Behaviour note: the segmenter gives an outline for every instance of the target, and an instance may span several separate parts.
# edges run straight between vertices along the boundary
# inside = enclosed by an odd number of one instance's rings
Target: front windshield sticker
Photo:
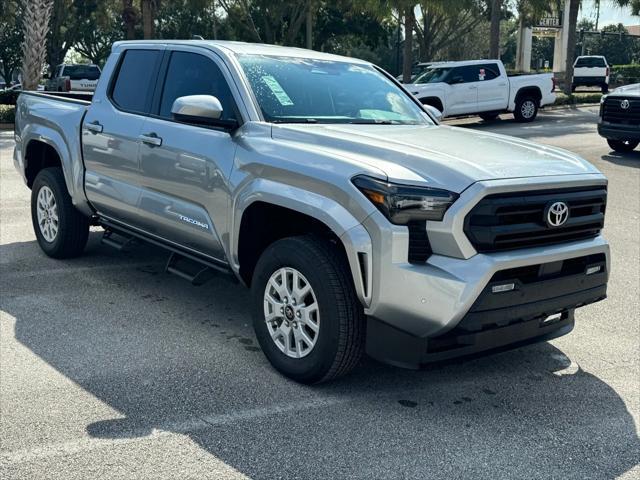
[[[262,76],[263,82],[268,86],[277,99],[281,105],[286,106],[295,105],[279,83],[274,77],[270,75]]]

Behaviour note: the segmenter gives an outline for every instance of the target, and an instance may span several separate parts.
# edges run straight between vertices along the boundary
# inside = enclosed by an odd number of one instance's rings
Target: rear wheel
[[[536,117],[538,112],[538,102],[535,98],[531,97],[520,97],[516,102],[514,113],[515,119],[519,122],[529,122],[533,121]]]
[[[606,83],[601,85],[601,91],[603,94],[608,93],[609,89],[608,85]]]
[[[616,140],[608,139],[607,141],[609,145],[614,151],[622,153],[627,153],[633,151],[637,147],[640,142],[638,141],[625,140],[621,141],[622,140]]]
[[[37,240],[42,250],[49,256],[55,258],[68,258],[80,255],[86,246],[89,230],[89,219],[80,213],[73,205],[67,189],[61,168],[47,168],[40,171],[36,177],[32,186],[31,203],[32,221]]]
[[[303,236],[279,240],[267,248],[258,261],[252,282],[253,312],[255,333],[264,353],[273,366],[282,374],[302,383],[319,383],[344,375],[356,366],[364,350],[365,319],[363,310],[356,296],[351,276],[343,255],[335,245],[328,241],[314,236]]]

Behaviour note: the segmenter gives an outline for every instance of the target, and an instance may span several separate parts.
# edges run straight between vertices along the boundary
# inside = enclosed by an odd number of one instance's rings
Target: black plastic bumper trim
[[[640,125],[632,125],[620,123],[600,123],[598,126],[598,131],[599,135],[605,138],[615,140],[629,140],[633,141],[640,140]]]

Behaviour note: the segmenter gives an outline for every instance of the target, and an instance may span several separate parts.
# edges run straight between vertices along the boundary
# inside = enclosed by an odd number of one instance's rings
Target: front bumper
[[[598,86],[604,84],[608,84],[608,79],[605,77],[599,77],[593,76],[595,77],[574,77],[573,85],[582,86]]]
[[[495,349],[554,338],[568,333],[573,328],[575,308],[605,299],[608,276],[608,257],[605,252],[539,264],[499,270],[490,279],[465,315],[454,327],[439,334],[422,337],[414,335],[373,317],[369,317],[367,331],[367,352],[371,356],[385,362],[409,368],[416,368],[426,363],[479,353]]]
[[[625,124],[605,122],[601,121],[598,125],[598,131],[599,135],[607,139],[623,141],[640,141],[640,126],[636,125]]]

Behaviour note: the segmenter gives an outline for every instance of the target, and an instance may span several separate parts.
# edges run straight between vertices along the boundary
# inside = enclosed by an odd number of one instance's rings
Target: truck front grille
[[[593,187],[504,193],[490,195],[484,198],[470,211],[465,219],[464,231],[477,252],[490,252],[567,242],[592,237],[599,234],[604,225],[607,192],[604,186]],[[549,206],[556,202],[563,202],[569,207],[569,214],[565,223],[556,227],[550,226],[547,221],[547,213]]]
[[[627,98],[617,97],[608,97],[605,101],[602,107],[602,117],[603,121],[612,123],[634,125],[640,125],[640,98],[635,98],[631,97]]]

